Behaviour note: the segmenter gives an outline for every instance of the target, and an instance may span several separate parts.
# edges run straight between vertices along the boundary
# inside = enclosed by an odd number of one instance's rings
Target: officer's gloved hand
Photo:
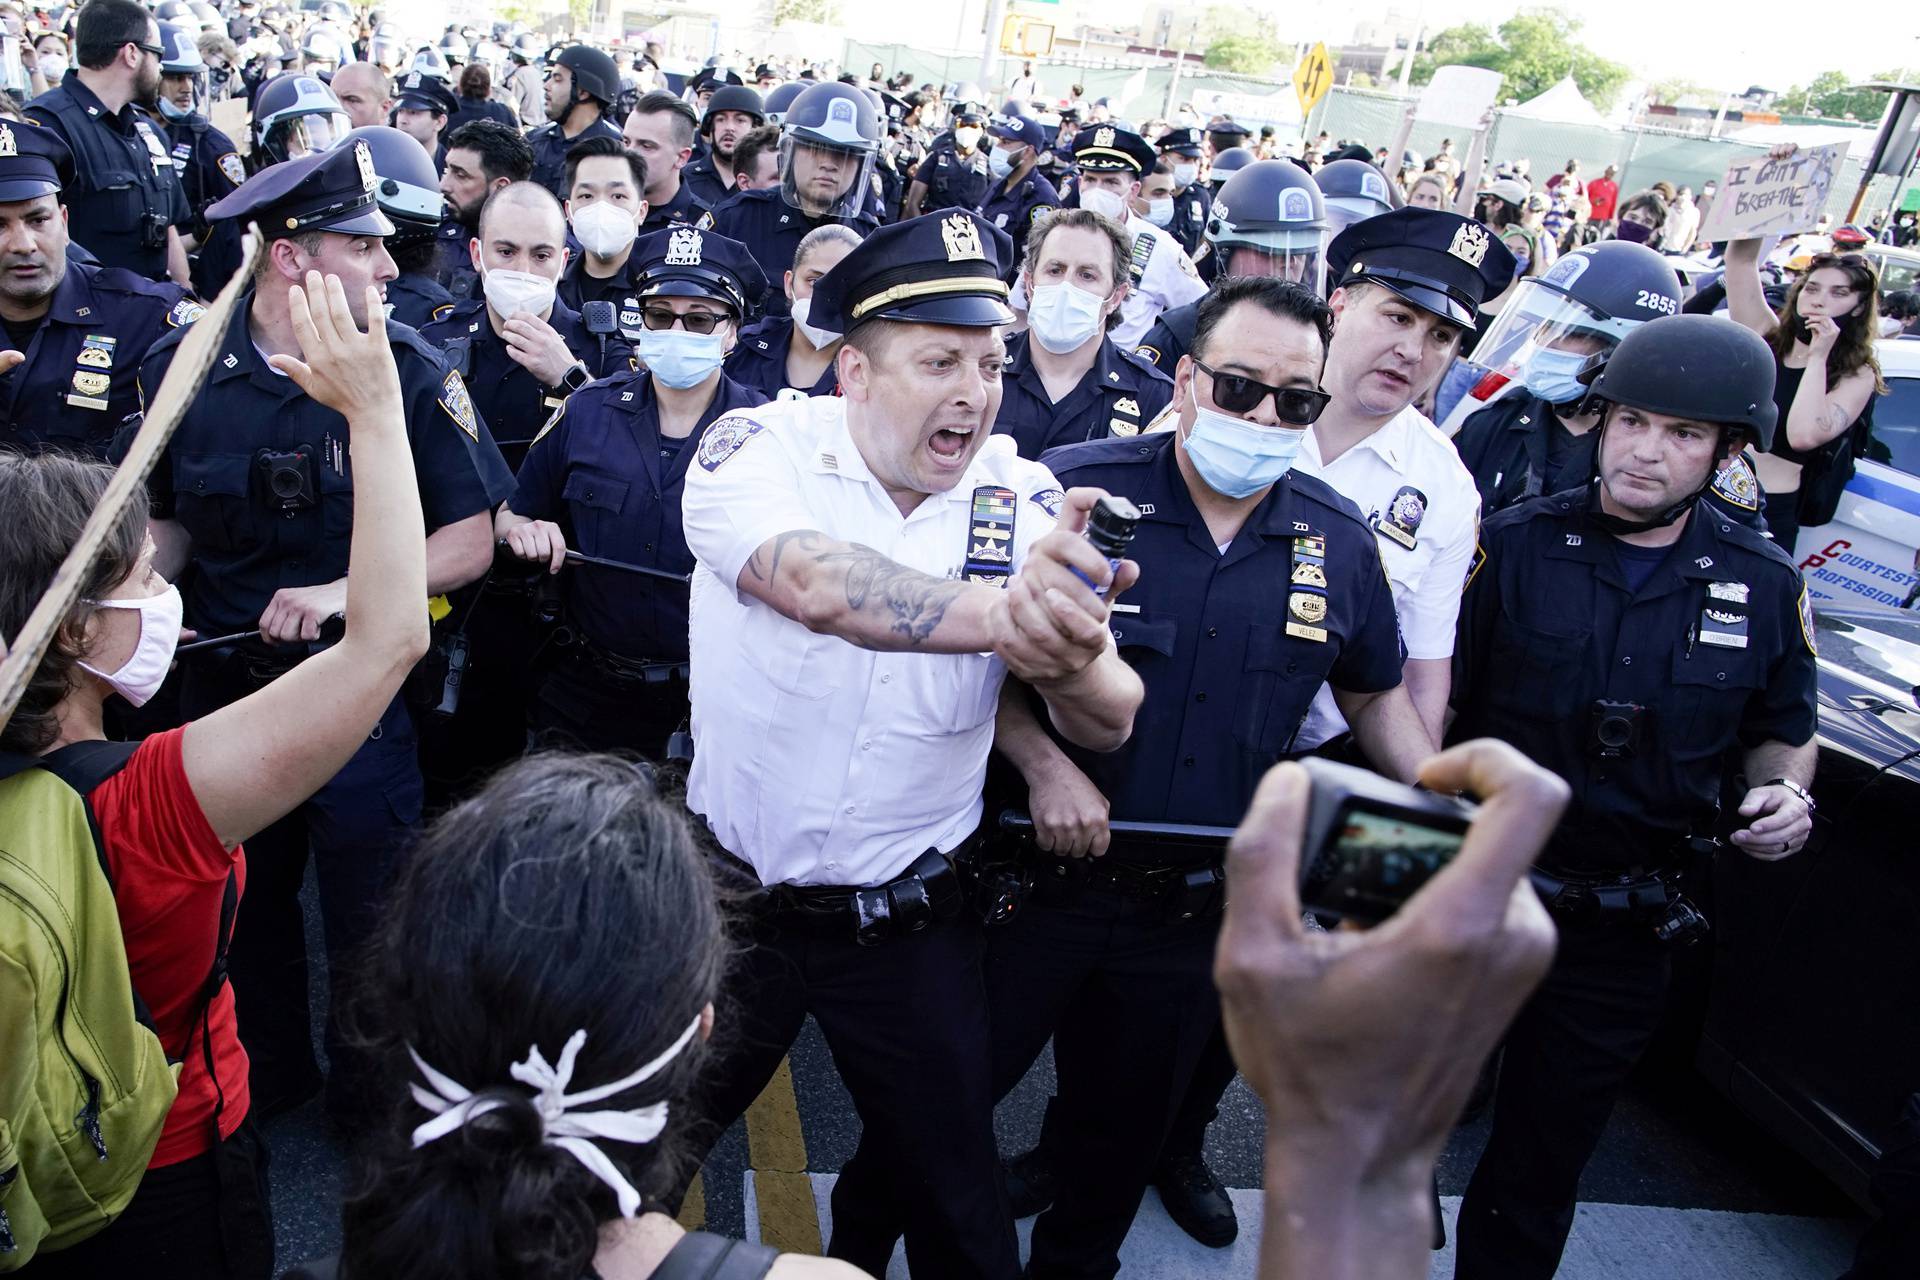
[[[1525,875],[1558,820],[1570,794],[1565,783],[1502,742],[1479,739],[1427,760],[1419,780],[1434,791],[1475,793],[1483,803],[1458,855],[1389,919],[1369,930],[1308,931],[1297,888],[1310,785],[1305,770],[1286,762],[1267,773],[1228,851],[1226,911],[1214,966],[1229,1042],[1238,1067],[1267,1107],[1267,1188],[1289,1212],[1268,1215],[1267,1229],[1288,1259],[1287,1274],[1425,1278],[1431,1240],[1430,1181],[1435,1160],[1489,1053],[1548,968],[1554,948],[1554,929]]]

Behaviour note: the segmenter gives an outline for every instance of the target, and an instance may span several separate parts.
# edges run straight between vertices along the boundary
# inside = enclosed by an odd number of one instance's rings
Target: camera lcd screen
[[[1377,812],[1352,803],[1345,810],[1331,849],[1319,864],[1326,878],[1312,887],[1308,906],[1367,923],[1385,919],[1456,855],[1464,837],[1464,831],[1422,824],[1403,814]]]

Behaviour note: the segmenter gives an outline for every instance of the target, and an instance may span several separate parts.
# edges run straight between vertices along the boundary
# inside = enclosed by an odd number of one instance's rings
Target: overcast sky
[[[1920,6],[1909,0],[1853,0],[1839,5],[1785,2],[1729,3],[1724,0],[1566,0],[1563,6],[1585,20],[1580,38],[1598,53],[1624,63],[1649,80],[1681,75],[1708,85],[1742,89],[1754,82],[1779,91],[1834,67],[1861,78],[1894,66],[1920,67]],[[1495,26],[1521,6],[1503,0],[1391,0],[1401,14],[1421,13],[1430,31],[1463,21]],[[1350,37],[1354,18],[1367,13],[1344,0],[1316,0],[1317,17],[1333,25],[1338,41]],[[1828,21],[1844,14],[1844,27]]]

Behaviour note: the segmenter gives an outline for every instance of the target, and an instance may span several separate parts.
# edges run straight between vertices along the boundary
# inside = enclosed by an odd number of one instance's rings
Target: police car
[[[1794,550],[1815,602],[1822,607],[1853,606],[1911,609],[1920,601],[1920,338],[1880,340],[1876,351],[1890,392],[1874,402],[1873,444],[1860,459],[1832,523],[1801,530]]]
[[[1913,821],[1920,808],[1920,616],[1873,607],[1835,606],[1817,614],[1819,715],[1815,826],[1807,846],[1793,858],[1766,864],[1729,850],[1717,858],[1706,912],[1713,923],[1713,944],[1693,953],[1713,967],[1694,1061],[1711,1084],[1763,1131],[1793,1150],[1869,1211],[1868,1180],[1908,1097],[1920,1089],[1920,952],[1912,944],[1913,905],[1920,900],[1920,859],[1914,856]]]

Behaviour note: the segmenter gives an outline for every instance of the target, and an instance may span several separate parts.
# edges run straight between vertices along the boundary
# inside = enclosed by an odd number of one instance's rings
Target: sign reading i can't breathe
[[[1764,154],[1730,162],[1698,235],[1699,240],[1712,242],[1797,232],[1813,228],[1824,207],[1842,159],[1843,145],[1836,144],[1799,150],[1778,159]]]

